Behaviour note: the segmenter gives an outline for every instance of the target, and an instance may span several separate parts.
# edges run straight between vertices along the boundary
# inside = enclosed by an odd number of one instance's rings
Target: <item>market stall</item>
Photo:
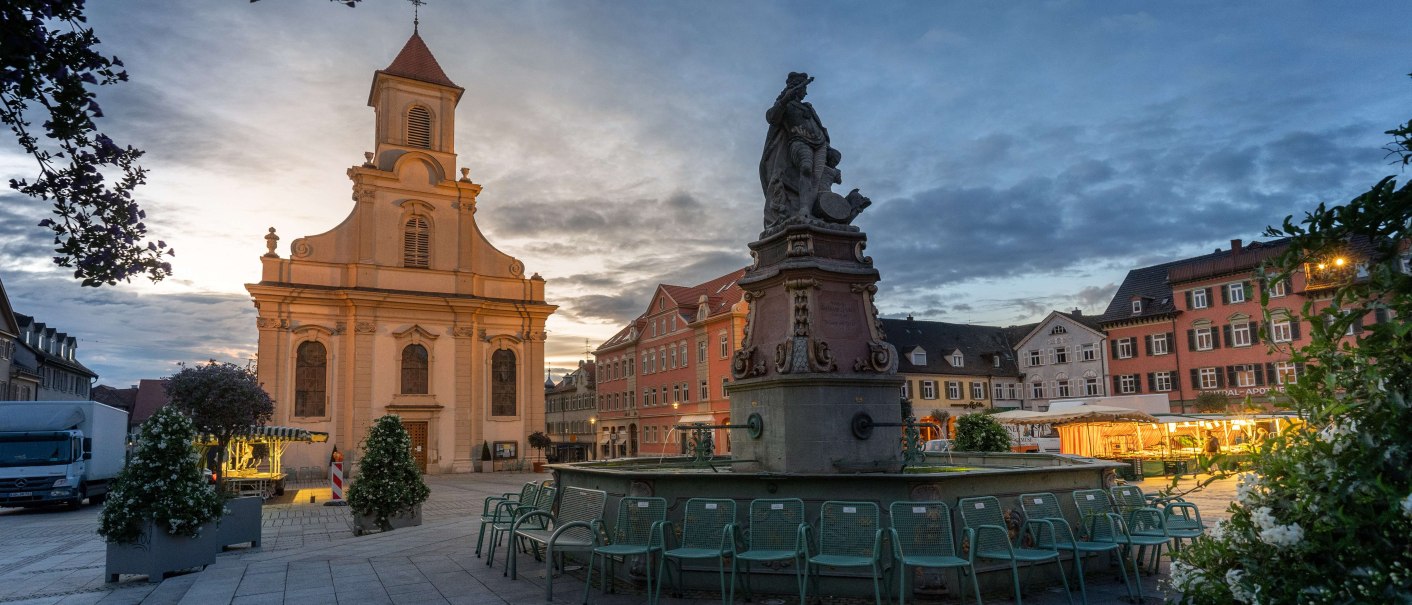
[[[280,426],[255,426],[246,433],[233,437],[228,447],[225,463],[216,471],[218,477],[225,477],[226,490],[236,495],[259,495],[265,497],[283,494],[285,481],[288,475],[282,468],[282,456],[291,443],[325,443],[329,437],[327,433],[310,431],[301,428]],[[208,450],[218,444],[212,436],[206,436],[201,444],[203,450]],[[209,461],[214,457],[208,452],[202,451]]]

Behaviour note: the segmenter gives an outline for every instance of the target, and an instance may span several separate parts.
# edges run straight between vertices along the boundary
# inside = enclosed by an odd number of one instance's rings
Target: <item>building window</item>
[[[974,400],[985,400],[985,383],[979,382],[971,382],[971,398]]]
[[[1043,366],[1043,356],[1041,350],[1030,350],[1028,353],[1030,367]]]
[[[401,363],[401,394],[428,394],[429,359],[426,348],[418,344],[411,344],[403,348]]]
[[[951,358],[951,365],[954,367],[963,367],[964,363],[964,359],[962,353],[954,353]]]
[[[727,333],[723,332],[719,336],[719,346],[720,350],[719,354],[721,358],[725,358],[729,356],[729,342]]]
[[[707,343],[704,339],[698,342],[698,363],[705,363],[707,360]]]
[[[700,381],[699,390],[700,400],[704,401],[709,399],[709,391],[708,382],[705,380]]]
[[[1269,294],[1271,298],[1283,297],[1287,295],[1287,290],[1286,281],[1280,280],[1269,284]]]
[[[1190,296],[1192,305],[1192,308],[1197,309],[1207,308],[1209,306],[1209,302],[1207,298],[1207,289],[1196,289],[1190,291]]]
[[[1227,284],[1227,295],[1230,303],[1240,303],[1245,301],[1245,296],[1244,287],[1242,283]]]
[[[1055,360],[1055,364],[1065,364],[1069,363],[1069,355],[1066,347],[1058,347],[1054,350]]]
[[[997,368],[1001,368],[1002,358],[998,352],[993,359],[993,367]]]
[[[1251,345],[1251,335],[1250,324],[1245,322],[1240,322],[1231,324],[1231,346],[1242,347]]]
[[[677,367],[677,347],[671,347],[669,355],[670,359],[670,363],[669,368],[674,369]]]
[[[673,402],[680,402],[682,399],[680,385],[672,385],[672,392]],[[665,394],[665,387],[663,391]]]
[[[1151,336],[1152,348],[1152,355],[1164,355],[1169,353],[1169,345],[1167,335],[1164,333]]]
[[[675,315],[673,315],[670,320],[670,331],[675,332],[678,328],[677,323],[679,318]]]
[[[1086,377],[1084,384],[1084,394],[1087,396],[1096,396],[1100,395],[1099,388],[1099,379],[1096,377]]]
[[[411,216],[404,225],[404,255],[403,266],[411,268],[429,268],[429,225],[426,219],[420,216]]]
[[[1161,392],[1168,392],[1173,390],[1172,380],[1172,376],[1171,372],[1157,372],[1152,375],[1152,386],[1154,391]]]
[[[432,137],[431,132],[431,114],[424,106],[414,106],[407,113],[407,146],[430,149]]]
[[[1234,371],[1237,387],[1251,387],[1256,386],[1255,368],[1251,365],[1238,365],[1234,367]]]
[[[726,399],[727,395],[726,389],[729,379],[728,378],[721,378],[721,397]]]
[[[1092,343],[1080,345],[1080,361],[1093,361],[1097,360],[1096,351],[1097,347]]]
[[[326,413],[327,367],[326,348],[321,342],[307,341],[300,344],[296,353],[295,396],[294,415],[300,417],[323,417]]]
[[[1125,359],[1133,357],[1133,342],[1131,338],[1125,338],[1115,341],[1115,347],[1116,357],[1119,359]]]
[[[921,382],[921,395],[922,399],[937,399],[936,385],[935,381],[926,380]]]
[[[1051,330],[1050,335],[1056,335],[1067,334],[1067,329],[1062,325],[1055,325]]]
[[[1213,349],[1213,328],[1209,327],[1195,329],[1195,338],[1196,350],[1200,351],[1204,351]]]
[[[1139,298],[1138,300],[1133,300],[1131,304],[1132,314],[1140,314],[1142,311],[1142,302]]]
[[[1292,328],[1290,319],[1275,321],[1271,324],[1271,340],[1274,342],[1290,342],[1293,340],[1292,335]]]
[[[1119,377],[1119,392],[1123,394],[1132,394],[1137,392],[1136,378],[1135,375],[1123,375]]]
[[[1044,399],[1044,387],[1043,382],[1036,381],[1031,384],[1031,399]]]
[[[926,352],[919,348],[912,350],[910,357],[910,363],[913,365],[922,366],[926,365],[927,361]]]
[[[1058,380],[1056,383],[1056,387],[1055,392],[1057,397],[1063,398],[1072,396],[1070,384],[1068,380]]]
[[[1275,363],[1275,376],[1278,384],[1284,385],[1287,384],[1293,384],[1297,379],[1297,366],[1291,362],[1283,361]]]
[[[902,398],[907,399],[911,398],[911,380],[904,380],[901,389],[901,394]]]
[[[681,367],[687,367],[689,359],[687,343],[682,341],[678,346],[678,354]]]
[[[1200,368],[1198,371],[1198,384],[1200,389],[1214,389],[1219,387],[1217,368]]]
[[[517,365],[515,352],[505,349],[501,349],[494,352],[491,357],[492,374],[491,395],[491,416],[515,416],[517,412],[517,396],[516,389]]]
[[[947,389],[947,399],[952,400],[959,400],[962,398],[961,383],[958,381],[948,381],[946,385]]]

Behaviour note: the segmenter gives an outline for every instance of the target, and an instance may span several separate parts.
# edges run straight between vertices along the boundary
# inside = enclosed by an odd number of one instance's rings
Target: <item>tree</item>
[[[535,449],[540,451],[541,456],[543,456],[544,450],[552,446],[553,442],[551,438],[542,431],[537,431],[530,434],[527,439],[530,446]]]
[[[1200,412],[1210,413],[1227,412],[1230,400],[1224,395],[1219,393],[1208,391],[1203,391],[1197,397],[1194,403],[1195,409]]]
[[[194,367],[184,367],[177,373],[166,380],[166,392],[172,405],[190,416],[197,431],[215,438],[218,450],[218,461],[223,464],[231,438],[246,433],[254,426],[262,425],[272,417],[273,401],[259,383],[253,371],[233,364],[212,362]],[[218,479],[223,483],[227,479],[222,472]]]
[[[58,266],[74,269],[74,276],[85,286],[111,285],[142,274],[156,282],[171,274],[171,264],[164,259],[175,253],[162,240],[148,241],[145,214],[132,195],[135,188],[145,182],[145,171],[137,162],[144,152],[131,146],[123,147],[98,130],[94,120],[104,115],[91,88],[128,80],[122,61],[95,51],[100,40],[86,24],[83,0],[9,0],[0,5],[0,119],[11,130],[21,148],[35,159],[40,173],[33,179],[12,179],[9,186],[23,194],[53,204],[53,216],[38,223],[52,232]],[[34,110],[48,114],[42,123],[43,139],[31,130]]]
[[[137,444],[126,465],[114,480],[101,512],[98,533],[112,543],[136,543],[139,539],[148,520],[174,534],[197,536],[203,524],[217,518],[222,513],[223,499],[203,478],[194,447],[195,430],[189,418],[175,408],[165,407],[158,410],[141,426]]]
[[[1002,452],[1009,451],[1011,446],[1009,433],[992,416],[982,413],[971,413],[959,417],[956,424],[955,449],[959,451],[992,452]]]
[[[1253,472],[1241,478],[1229,522],[1215,526],[1209,536],[1174,555],[1169,582],[1185,603],[1407,603],[1412,590],[1412,554],[1406,539],[1412,532],[1412,435],[1406,428],[1412,425],[1412,321],[1412,275],[1407,274],[1408,244],[1412,237],[1412,183],[1400,187],[1391,175],[1346,204],[1328,208],[1322,203],[1296,224],[1292,216],[1266,233],[1291,238],[1289,248],[1272,264],[1271,282],[1343,257],[1354,247],[1374,250],[1364,263],[1365,279],[1353,274],[1333,287],[1331,298],[1308,298],[1297,318],[1311,325],[1312,342],[1291,354],[1306,370],[1288,390],[1291,407],[1307,422],[1271,439],[1251,456]],[[1404,167],[1412,160],[1412,123],[1386,132],[1394,137],[1389,150]],[[1365,327],[1354,346],[1344,337],[1349,328],[1368,314],[1395,318]]]
[[[411,454],[411,439],[397,415],[388,414],[378,418],[362,445],[363,454],[356,477],[349,487],[347,499],[350,507],[356,514],[373,516],[380,530],[387,531],[392,529],[389,517],[411,511],[416,506],[426,501],[429,496],[429,491]]]

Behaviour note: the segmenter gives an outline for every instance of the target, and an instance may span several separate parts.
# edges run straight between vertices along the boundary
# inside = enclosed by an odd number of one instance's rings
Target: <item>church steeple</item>
[[[442,169],[441,179],[452,179],[455,163],[454,138],[455,109],[464,90],[449,79],[419,34],[415,31],[387,68],[375,72],[368,102],[376,111],[376,138],[375,165],[382,170],[389,170],[400,156],[409,151],[419,151],[433,156]]]

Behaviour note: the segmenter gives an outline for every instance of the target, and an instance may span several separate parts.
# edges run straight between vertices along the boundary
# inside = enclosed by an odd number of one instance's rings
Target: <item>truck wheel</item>
[[[90,504],[96,505],[100,505],[105,502],[107,497],[107,493],[105,492],[100,494],[89,496],[89,500]]]
[[[84,500],[86,497],[86,486],[80,485],[77,491],[76,498],[70,501],[65,505],[68,510],[77,510],[81,508]]]

